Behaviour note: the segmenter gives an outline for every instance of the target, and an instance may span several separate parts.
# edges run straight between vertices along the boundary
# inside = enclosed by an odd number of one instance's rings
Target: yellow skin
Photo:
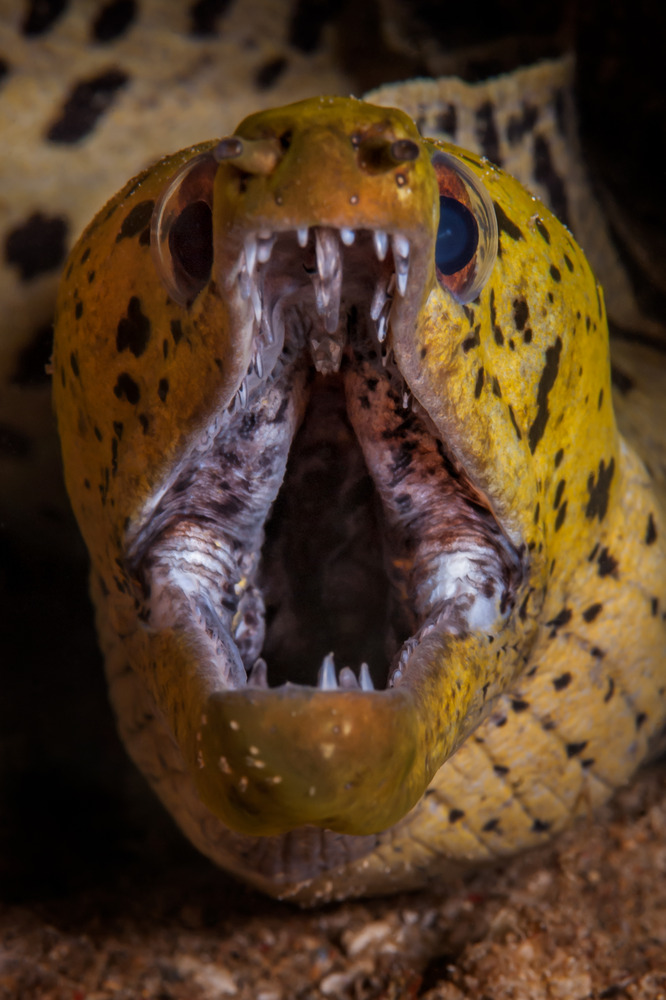
[[[113,699],[127,747],[188,836],[215,861],[269,893],[306,902],[418,886],[464,860],[479,861],[539,844],[625,781],[654,746],[666,716],[666,563],[664,514],[645,468],[616,431],[610,388],[608,335],[601,291],[570,233],[511,177],[470,153],[422,139],[405,113],[338,98],[307,101],[250,117],[238,127],[244,159],[202,159],[201,187],[212,208],[214,253],[211,278],[189,304],[166,295],[162,260],[147,237],[152,209],[181,165],[217,146],[213,142],[166,157],[132,181],[94,219],[72,252],[58,298],[54,363],[54,393],[69,495],[92,559],[92,584]],[[484,629],[425,635],[413,654],[402,683],[383,691],[322,691],[302,686],[226,690],[195,630],[145,618],[145,601],[132,566],[132,546],[171,470],[235,396],[252,356],[250,305],[239,294],[234,269],[247,232],[304,227],[397,230],[410,239],[411,259],[407,293],[394,301],[387,342],[408,389],[524,561],[513,610]],[[476,175],[499,210],[499,254],[479,297],[462,306],[439,280],[433,266],[439,195],[431,155],[445,149]],[[381,424],[365,427],[364,455],[371,470],[383,436]],[[383,154],[398,139],[417,144],[417,157],[396,164]],[[361,156],[350,137],[369,137],[371,155]],[[321,849],[317,826],[334,831]],[[290,132],[287,150],[277,141]]]

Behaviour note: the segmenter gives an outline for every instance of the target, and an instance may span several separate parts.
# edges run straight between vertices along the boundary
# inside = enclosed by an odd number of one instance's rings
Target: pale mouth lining
[[[316,228],[274,234],[261,231],[247,235],[233,277],[254,333],[251,365],[230,406],[213,417],[128,534],[127,562],[142,588],[143,617],[150,627],[183,630],[200,664],[220,689],[302,684],[325,690],[349,687],[371,691],[410,682],[410,661],[427,633],[498,632],[511,612],[523,573],[521,560],[487,504],[438,439],[429,418],[410,391],[385,345],[389,324],[395,322],[401,299],[410,294],[410,246],[403,234]]]

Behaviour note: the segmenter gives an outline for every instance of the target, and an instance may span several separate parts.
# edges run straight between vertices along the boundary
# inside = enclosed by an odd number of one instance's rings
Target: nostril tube
[[[413,161],[417,159],[419,155],[419,147],[417,143],[409,139],[401,139],[393,142],[390,147],[390,155],[396,163],[400,163]]]
[[[243,139],[237,136],[230,136],[222,139],[214,149],[213,154],[218,163],[229,162],[240,170],[251,174],[266,175],[272,172],[285,152],[279,140],[271,138],[256,140]]]

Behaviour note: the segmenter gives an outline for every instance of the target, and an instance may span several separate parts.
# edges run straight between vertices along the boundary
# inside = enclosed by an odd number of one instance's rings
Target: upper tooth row
[[[359,689],[363,691],[375,691],[374,686],[367,663],[361,663],[358,679],[349,666],[341,668],[338,681],[332,652],[324,657],[318,675],[317,687],[321,690],[354,689]],[[255,662],[248,674],[248,686],[268,688],[266,661],[260,656]]]
[[[410,245],[407,237],[400,233],[389,235],[385,231],[379,229],[372,231],[373,243],[377,257],[381,262],[386,258],[390,238],[398,279],[398,289],[402,295],[405,289],[409,264]],[[245,259],[243,269],[250,277],[254,272],[256,262],[265,263],[269,260],[277,235],[269,230],[260,230],[256,233],[247,235],[244,241]],[[337,231],[343,244],[348,247],[353,244],[357,234],[353,229],[343,227]],[[299,246],[304,249],[309,238],[309,227],[297,227],[296,233]]]

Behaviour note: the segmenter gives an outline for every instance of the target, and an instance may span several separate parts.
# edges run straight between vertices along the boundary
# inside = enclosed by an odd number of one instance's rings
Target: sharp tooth
[[[251,291],[252,303],[257,324],[261,321],[262,309],[261,297],[257,286],[253,281]]]
[[[409,403],[410,397],[409,393],[406,389],[403,393],[403,398],[402,403],[403,409],[407,410],[409,407]]]
[[[387,321],[387,317],[386,313],[382,313],[379,319],[377,326],[377,336],[379,343],[383,343],[386,339],[388,326]]]
[[[251,235],[246,236],[244,241],[246,265],[249,275],[252,276],[255,267],[257,252],[257,240]]]
[[[318,674],[318,681],[317,685],[320,690],[333,690],[338,688],[335,668],[333,654],[329,653],[324,658]]]
[[[344,245],[349,246],[353,244],[355,239],[355,233],[353,230],[346,228],[341,228],[340,231],[340,238]]]
[[[240,409],[245,409],[247,402],[247,386],[245,378],[241,384],[238,390],[237,394],[238,402]]]
[[[398,685],[402,679],[403,674],[402,669],[398,668],[394,672],[390,680],[390,686],[394,687]]]
[[[359,684],[355,674],[350,667],[346,666],[340,670],[339,681],[340,687],[344,689],[359,689]]]
[[[254,368],[258,377],[261,379],[263,378],[263,362],[261,348],[257,343],[254,359]]]
[[[238,276],[239,288],[242,300],[247,300],[250,298],[252,291],[252,281],[245,266],[243,264],[240,268]]]
[[[268,688],[267,670],[267,666],[266,662],[263,658],[259,657],[254,663],[249,673],[247,682],[248,686],[264,688]]]
[[[275,241],[275,236],[270,236],[267,238],[262,238],[260,234],[257,246],[257,258],[260,263],[265,263],[269,260]]]
[[[379,230],[375,230],[373,233],[373,240],[377,257],[381,262],[385,259],[388,249],[388,238],[386,232]]]
[[[404,297],[406,290],[407,285],[408,273],[406,269],[401,274],[398,270],[397,277],[397,286],[399,294]]]
[[[319,229],[315,229],[315,244],[317,267],[317,274],[313,276],[313,285],[315,292],[316,307],[318,312],[324,319],[325,330],[329,333],[333,333],[338,329],[342,275],[339,243],[335,231],[328,229]]]
[[[305,248],[307,244],[308,240],[309,232],[308,227],[297,227],[297,237],[300,248]]]
[[[362,691],[374,691],[375,689],[369,670],[368,664],[365,662],[361,664],[359,673],[360,685]]]
[[[397,233],[392,236],[392,244],[394,256],[397,256],[403,258],[409,258],[410,246],[409,242],[405,236],[399,233]]]
[[[376,286],[371,304],[370,313],[372,320],[376,322],[380,315],[385,302],[388,296],[381,280]]]

